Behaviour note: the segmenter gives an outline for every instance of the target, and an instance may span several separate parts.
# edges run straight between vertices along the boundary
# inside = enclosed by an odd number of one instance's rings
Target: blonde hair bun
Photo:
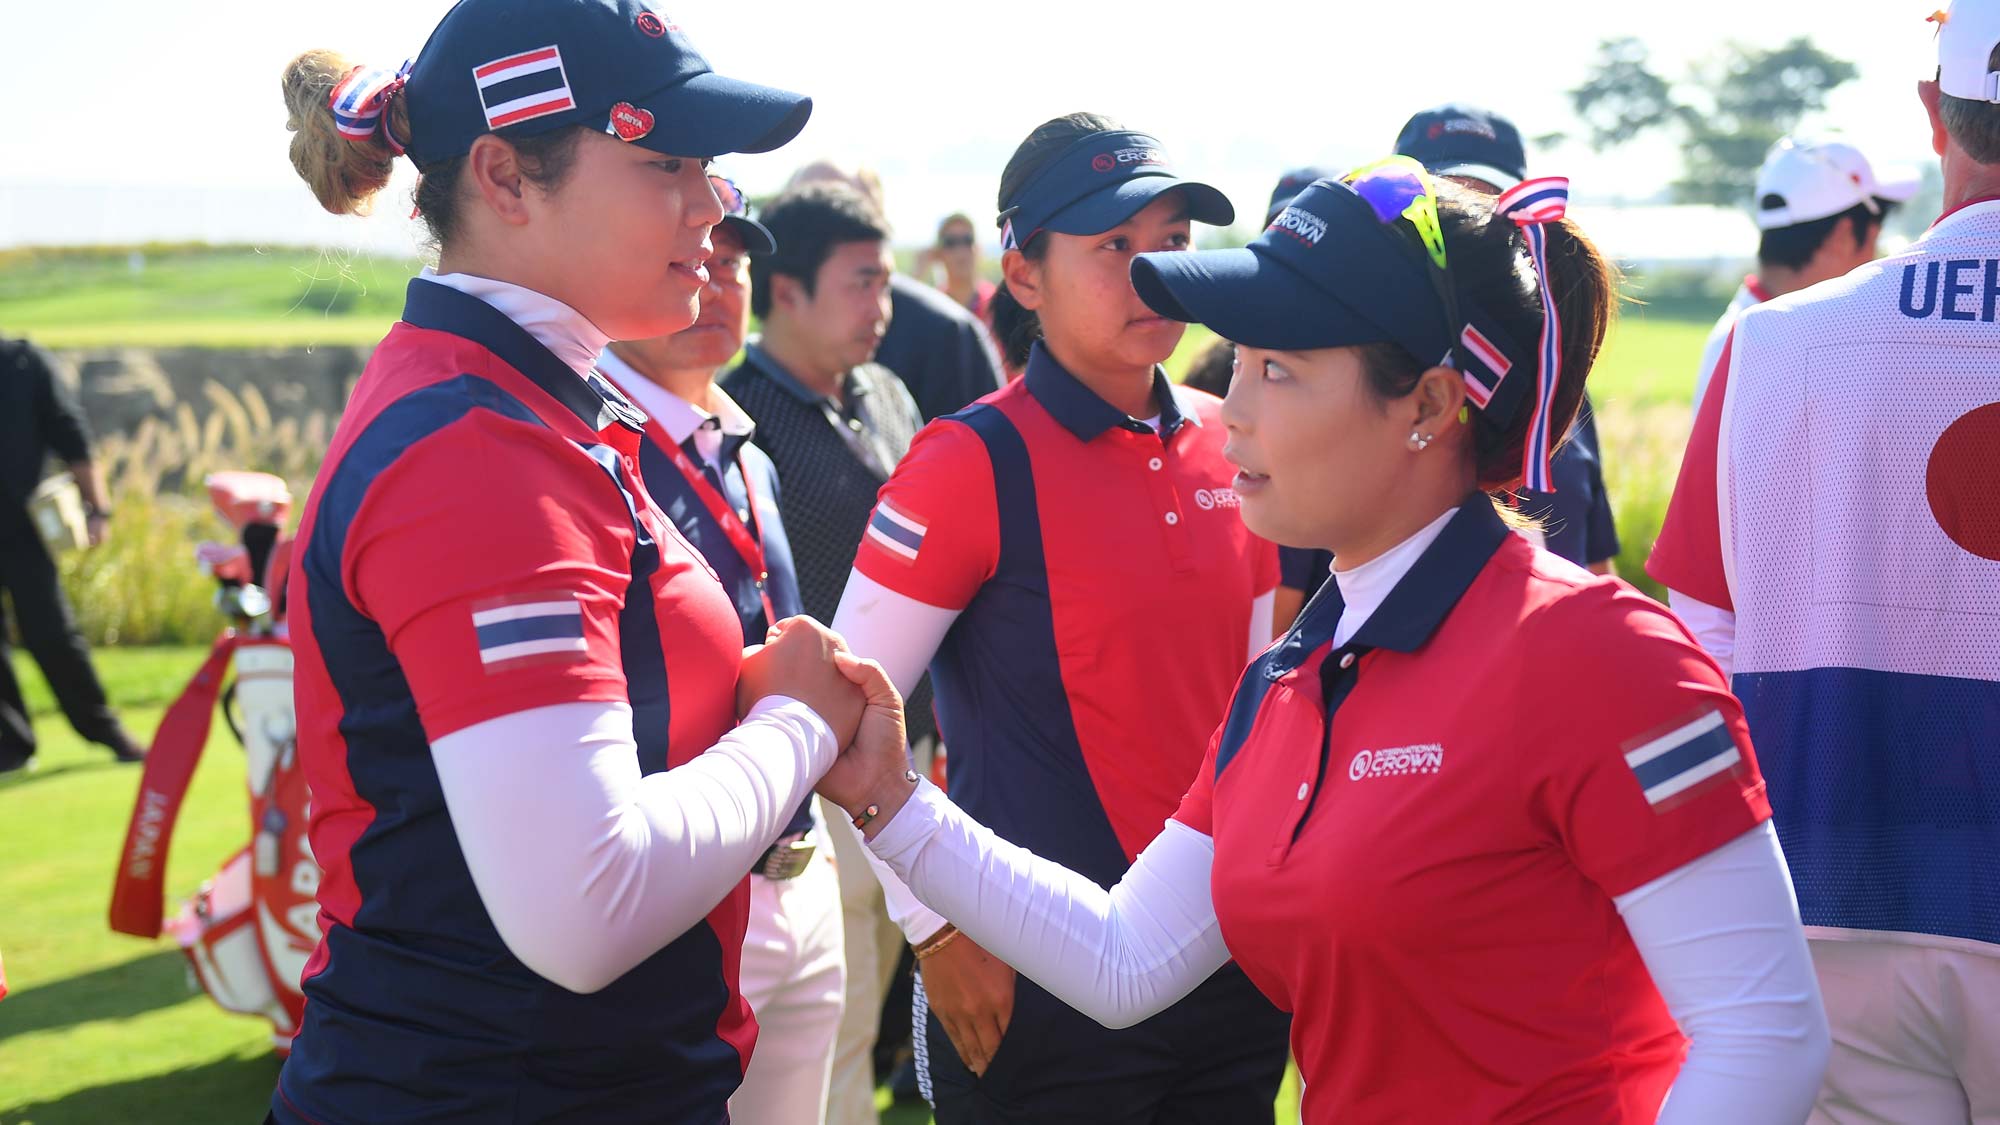
[[[292,165],[326,211],[339,215],[368,214],[374,197],[390,180],[395,155],[381,140],[355,141],[339,132],[329,101],[333,89],[355,68],[356,63],[334,50],[311,50],[298,55],[283,69],[282,86],[288,113],[287,128],[294,133],[289,150]],[[390,101],[391,126],[402,136],[408,136],[406,108],[400,98]]]

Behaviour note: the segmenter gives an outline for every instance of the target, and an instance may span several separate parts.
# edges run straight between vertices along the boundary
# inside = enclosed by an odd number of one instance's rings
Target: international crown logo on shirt
[[[927,533],[927,525],[897,510],[886,499],[878,502],[867,528],[867,537],[892,555],[912,563],[917,558]]]
[[[574,594],[545,592],[509,595],[476,603],[471,616],[482,664],[489,674],[539,663],[584,660],[587,650],[580,600]]]

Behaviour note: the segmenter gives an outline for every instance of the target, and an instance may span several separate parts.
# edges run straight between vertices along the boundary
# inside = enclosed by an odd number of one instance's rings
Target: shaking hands
[[[870,827],[884,825],[913,790],[906,778],[908,756],[902,698],[879,663],[853,656],[837,634],[809,617],[792,617],[775,625],[765,643],[746,654],[736,693],[739,715],[766,695],[786,695],[806,703],[830,725],[844,750],[816,787],[819,794],[857,818],[872,805],[876,810]]]

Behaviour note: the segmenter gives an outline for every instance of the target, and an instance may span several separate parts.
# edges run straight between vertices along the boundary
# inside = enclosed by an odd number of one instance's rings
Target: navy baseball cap
[[[760,256],[774,252],[776,248],[774,236],[760,223],[746,215],[730,215],[723,216],[722,224],[733,230],[744,245],[746,253],[752,256]]]
[[[1160,142],[1148,134],[1130,131],[1104,131],[1080,137],[1028,181],[999,217],[1004,249],[1019,249],[1043,231],[1082,235],[1098,234],[1124,223],[1162,193],[1180,188],[1193,220],[1224,227],[1234,220],[1234,209],[1222,192],[1207,184],[1183,180],[1173,172]]]
[[[1510,120],[1488,111],[1463,105],[1450,104],[1419,112],[1406,123],[1398,136],[1395,152],[1421,162],[1433,175],[1479,179],[1502,191],[1514,187],[1526,178],[1526,155],[1519,131]]]
[[[1338,174],[1329,170],[1310,166],[1286,172],[1281,178],[1271,194],[1264,221],[1268,225],[1288,206],[1299,193],[1316,181],[1323,179],[1338,179]]]
[[[413,64],[405,90],[411,135],[406,150],[420,170],[463,155],[486,132],[526,137],[575,124],[598,130],[657,152],[694,157],[769,151],[786,143],[802,129],[812,109],[809,97],[717,75],[671,19],[634,0],[461,0],[444,17]]]

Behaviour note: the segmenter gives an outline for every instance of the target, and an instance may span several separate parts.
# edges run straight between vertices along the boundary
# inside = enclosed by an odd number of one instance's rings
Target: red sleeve
[[[621,662],[618,618],[627,593],[633,536],[625,504],[611,476],[577,449],[539,427],[476,411],[411,447],[373,483],[348,532],[344,578],[357,608],[378,625],[409,683],[426,734],[432,740],[479,722],[538,707],[580,701],[622,702],[629,698]]]
[[[1542,702],[1525,711],[1524,743],[1537,748],[1528,804],[1582,872],[1612,897],[1626,893],[1712,851],[1768,819],[1770,808],[1740,704],[1729,691],[1720,669],[1667,610],[1620,582],[1584,587],[1537,614],[1523,648],[1535,655],[1521,697]]]
[[[980,438],[963,423],[941,419],[922,429],[880,493],[857,553],[855,569],[882,586],[926,604],[955,611],[965,608],[979,588],[996,572],[999,549],[998,515],[990,458]]]
[[[1733,330],[1711,375],[1684,456],[1678,480],[1659,536],[1645,566],[1649,575],[1669,588],[1722,609],[1734,610],[1722,559],[1720,528],[1720,483],[1717,478],[1721,415],[1735,338]]]
[[[1213,837],[1213,800],[1217,754],[1223,728],[1218,727],[1211,738],[1204,759],[1180,805],[1173,815],[1173,819],[1205,835]]]

